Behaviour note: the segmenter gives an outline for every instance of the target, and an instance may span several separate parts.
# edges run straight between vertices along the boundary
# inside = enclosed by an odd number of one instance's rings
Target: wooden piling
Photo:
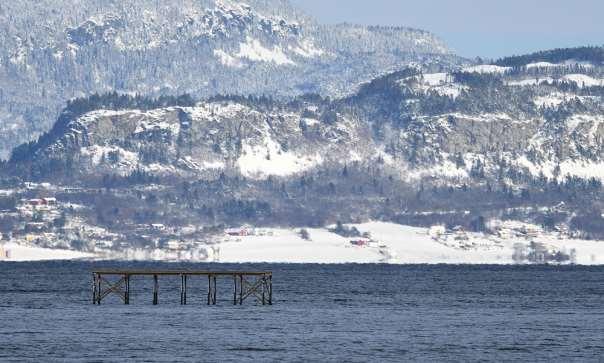
[[[261,284],[262,288],[262,305],[266,305],[265,293],[267,281],[266,280],[266,276],[264,276],[263,275]]]
[[[216,275],[213,275],[213,305],[216,305],[217,301],[217,279]]]
[[[101,295],[102,290],[101,289],[101,281],[102,277],[101,274],[97,274],[97,289],[98,287],[97,294],[97,304],[100,305],[101,303],[102,298]]]
[[[97,277],[96,273],[93,273],[93,281],[92,285],[93,295],[93,304],[96,304],[97,298]]]
[[[211,279],[211,275],[208,275],[208,290],[207,301],[207,305],[210,305],[211,303],[212,290]]]
[[[182,305],[186,304],[184,302],[184,293],[185,289],[184,282],[184,275],[182,274],[179,276],[181,277],[180,294],[180,304]]]
[[[186,305],[187,303],[187,275],[185,274],[183,275],[184,281],[184,297],[183,302],[185,303],[182,305]]]
[[[127,305],[131,304],[130,303],[130,275],[128,274],[126,274],[124,278],[125,278],[125,288],[124,303]]]
[[[272,274],[270,274],[269,276],[268,274],[269,284],[269,305],[272,305],[272,297],[273,293],[272,282]]]
[[[243,303],[243,299],[244,299],[243,295],[244,287],[244,278],[242,274],[239,275],[240,281],[240,290],[239,305],[242,305]]]
[[[237,305],[237,276],[235,275],[233,275],[233,283],[234,289],[233,300],[233,304],[236,305]]]
[[[153,291],[153,305],[158,305],[158,291],[159,287],[158,280],[158,275],[156,274],[154,275],[153,276],[154,280]]]
[[[185,274],[181,274],[181,305],[186,305],[187,303],[187,275]]]

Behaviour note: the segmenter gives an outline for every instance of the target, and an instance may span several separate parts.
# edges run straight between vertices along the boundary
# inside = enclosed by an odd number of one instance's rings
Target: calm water
[[[192,265],[53,262],[49,263],[0,264],[0,361],[235,361],[440,361],[517,360],[540,361],[604,361],[604,267],[518,267],[327,265]],[[131,306],[124,306],[115,298],[99,306],[91,305],[90,270],[94,267],[253,269],[271,269],[274,273],[275,306],[257,306],[250,300],[242,307],[232,305],[230,279],[219,284],[219,306],[204,306],[207,279],[189,280],[189,306],[179,306],[179,277],[160,279],[160,305],[152,306],[151,282],[144,278],[132,279]]]

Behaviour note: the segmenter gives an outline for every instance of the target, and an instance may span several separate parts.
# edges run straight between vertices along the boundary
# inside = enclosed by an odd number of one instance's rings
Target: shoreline
[[[209,243],[197,245],[196,249],[188,250],[179,246],[175,249],[167,248],[126,249],[121,251],[101,250],[85,252],[63,249],[52,249],[14,243],[2,244],[3,249],[9,251],[10,259],[0,258],[0,262],[26,262],[71,260],[194,263],[225,263],[242,264],[257,263],[286,264],[376,264],[409,265],[544,265],[558,266],[571,265],[592,266],[604,265],[604,242],[564,238],[543,234],[529,238],[503,238],[480,233],[463,233],[463,240],[456,235],[443,236],[433,234],[431,229],[383,222],[370,222],[352,225],[361,232],[371,236],[370,240],[360,241],[361,245],[357,245],[359,237],[344,237],[324,228],[306,228],[307,238],[300,237],[300,229],[284,228],[269,228],[262,234],[242,236],[222,236]],[[518,244],[527,248],[533,244],[538,244],[546,251],[557,251],[572,255],[573,259],[529,259],[526,254],[518,260]]]

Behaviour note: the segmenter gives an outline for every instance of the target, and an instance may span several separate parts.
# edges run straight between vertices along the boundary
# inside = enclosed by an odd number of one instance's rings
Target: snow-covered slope
[[[366,158],[373,153],[374,147],[367,138],[369,132],[363,123],[346,115],[334,113],[334,119],[327,122],[320,121],[325,104],[308,103],[297,107],[276,104],[268,108],[245,101],[224,100],[201,102],[191,107],[169,107],[142,111],[137,109],[116,111],[98,110],[88,112],[68,123],[61,134],[32,160],[35,164],[44,159],[49,162],[69,158],[71,166],[82,175],[100,175],[104,173],[114,173],[125,176],[137,171],[143,171],[162,176],[170,175],[193,176],[231,171],[253,179],[267,177],[271,175],[287,177],[321,166],[345,162],[353,152]]]
[[[67,165],[67,174],[98,175],[113,173],[128,175],[138,170],[158,175],[194,176],[227,171],[257,180],[270,176],[291,177],[319,168],[340,168],[349,163],[371,164],[378,159],[383,167],[402,181],[436,180],[457,185],[475,180],[521,184],[531,178],[564,182],[569,177],[600,180],[604,179],[604,108],[602,87],[585,83],[580,86],[574,81],[588,77],[595,79],[604,68],[593,65],[578,77],[575,68],[568,68],[566,73],[548,68],[539,71],[486,66],[465,68],[455,72],[426,73],[413,67],[366,83],[351,97],[333,101],[316,97],[301,97],[284,102],[261,98],[225,97],[173,106],[138,108],[128,105],[143,101],[110,95],[103,101],[93,98],[81,102],[93,111],[83,112],[73,105],[66,109],[54,129],[37,143],[17,149],[11,164],[22,170],[30,161],[42,175],[59,174],[62,170],[51,165]],[[535,77],[549,80],[542,82],[525,82]],[[105,105],[118,110],[105,109]]]
[[[72,98],[113,91],[156,96],[190,93],[198,97],[219,94],[268,94],[287,96],[310,92],[333,96],[348,92],[351,86],[383,72],[414,62],[448,64],[458,64],[460,59],[450,55],[444,43],[430,33],[406,28],[387,29],[345,25],[334,26],[320,25],[283,0],[175,0],[129,0],[125,1],[85,0],[5,1],[0,8],[0,81],[5,86],[0,98],[0,157],[4,158],[18,142],[34,139],[37,134],[48,129],[65,101]]]
[[[403,264],[512,264],[519,263],[512,258],[519,244],[528,248],[531,242],[541,244],[550,250],[572,252],[574,257],[574,263],[585,265],[595,265],[604,264],[604,242],[569,239],[561,239],[551,234],[544,233],[532,239],[516,238],[501,238],[480,233],[464,233],[463,246],[458,240],[451,243],[436,239],[428,228],[420,228],[382,222],[370,222],[351,226],[355,227],[361,232],[371,236],[371,242],[361,246],[350,243],[358,238],[343,237],[324,228],[306,228],[309,239],[300,238],[299,229],[267,228],[262,230],[263,234],[237,237],[223,237],[211,246],[213,252],[209,259],[214,262],[231,263],[376,263]],[[126,258],[137,259],[168,259],[170,255],[157,251],[150,254],[134,251],[130,251],[125,254]],[[197,261],[192,254],[182,255],[170,258],[175,261]]]
[[[532,176],[563,180],[568,176],[601,179],[604,166],[604,120],[603,116],[604,102],[600,79],[604,73],[604,67],[593,63],[590,67],[561,66],[535,69],[526,67],[515,68],[486,65],[467,67],[451,73],[423,73],[415,74],[407,72],[392,75],[369,84],[353,102],[366,113],[360,117],[371,121],[386,116],[387,122],[374,122],[374,130],[378,127],[380,136],[389,147],[385,150],[396,157],[401,154],[414,165],[417,172],[437,178],[447,176],[463,179],[472,175],[493,175],[505,165],[512,166]]]
[[[532,240],[557,251],[574,251],[575,263],[583,265],[597,265],[604,264],[604,242],[569,239],[562,239],[550,234],[543,234],[529,241],[516,238],[502,238],[476,233],[469,233],[464,241],[464,245],[469,247],[461,247],[435,239],[428,228],[420,228],[381,222],[370,222],[362,224],[354,225],[358,230],[371,236],[372,242],[364,246],[356,246],[351,243],[356,238],[344,238],[324,228],[307,228],[309,239],[300,238],[299,229],[269,228],[263,229],[262,235],[257,235],[238,237],[223,237],[208,248],[212,253],[198,254],[194,252],[173,254],[169,251],[145,251],[133,249],[111,254],[97,254],[20,245],[15,243],[3,244],[0,249],[3,253],[0,262],[87,259],[100,259],[161,260],[185,262],[258,263],[376,263],[403,264],[514,264],[513,254],[518,243],[528,246]]]

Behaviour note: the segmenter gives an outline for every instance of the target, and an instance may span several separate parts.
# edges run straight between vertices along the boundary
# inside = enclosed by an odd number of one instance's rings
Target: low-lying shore
[[[325,228],[314,229],[307,228],[303,236],[300,229],[287,229],[271,228],[258,235],[234,236],[224,236],[200,255],[192,251],[175,251],[163,249],[145,250],[132,249],[110,255],[21,245],[10,243],[4,245],[5,256],[0,261],[30,261],[86,259],[151,260],[181,262],[253,263],[378,263],[401,264],[504,264],[527,263],[555,263],[589,265],[604,264],[604,242],[567,239],[545,234],[525,238],[513,237],[501,237],[479,233],[441,233],[430,229],[379,222],[371,222],[347,227],[354,227],[366,237],[345,237]],[[537,248],[532,246],[539,246],[546,253],[572,257],[572,259],[561,261],[540,260],[535,251],[523,252],[519,249]],[[522,253],[529,254],[538,261],[523,260],[517,256]]]

